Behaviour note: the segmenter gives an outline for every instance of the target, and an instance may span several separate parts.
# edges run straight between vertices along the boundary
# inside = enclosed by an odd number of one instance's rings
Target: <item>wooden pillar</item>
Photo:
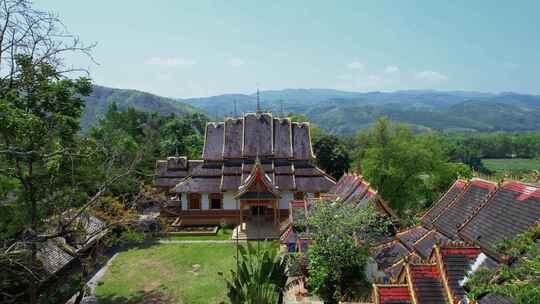
[[[275,200],[273,201],[274,217],[274,225],[278,226],[276,225],[278,225],[277,214],[277,201]]]
[[[242,231],[243,223],[243,205],[241,200],[239,204],[240,208],[240,224],[239,222],[240,231]]]

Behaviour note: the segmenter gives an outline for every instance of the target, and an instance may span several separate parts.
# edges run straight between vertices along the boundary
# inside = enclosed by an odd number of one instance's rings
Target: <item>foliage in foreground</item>
[[[360,210],[356,210],[353,204],[342,204],[338,202],[322,202],[314,205],[307,220],[307,225],[310,235],[314,242],[308,249],[309,270],[309,287],[327,303],[336,303],[340,301],[353,300],[366,295],[361,292],[369,289],[369,285],[364,272],[368,256],[367,249],[373,240],[388,234],[392,226],[388,219],[383,219],[374,208],[370,207]],[[363,243],[361,247],[357,246],[354,235],[361,236]]]
[[[236,270],[231,270],[230,278],[226,278],[229,298],[233,304],[273,304],[282,302],[282,292],[286,282],[286,277],[285,273],[286,263],[284,257],[278,256],[278,251],[272,243],[268,242],[264,242],[253,245],[248,242],[246,246],[238,246],[239,253]]]
[[[540,303],[540,226],[536,226],[513,239],[502,242],[497,246],[497,250],[511,259],[512,263],[504,266],[494,272],[483,269],[474,274],[467,283],[467,287],[470,289],[469,296],[474,299],[486,293],[497,293],[512,298],[517,304]]]

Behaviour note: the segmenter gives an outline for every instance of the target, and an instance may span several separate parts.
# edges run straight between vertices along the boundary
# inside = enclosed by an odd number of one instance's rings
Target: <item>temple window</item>
[[[220,193],[210,193],[209,196],[210,209],[223,209],[223,195]]]
[[[294,200],[304,200],[305,193],[303,192],[295,192],[294,195]]]
[[[188,209],[201,209],[201,194],[197,193],[189,193],[188,196]]]

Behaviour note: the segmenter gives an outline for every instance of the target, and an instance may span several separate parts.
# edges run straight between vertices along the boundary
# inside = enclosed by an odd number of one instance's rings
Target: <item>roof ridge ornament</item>
[[[260,102],[260,92],[258,86],[257,89],[257,96],[256,94],[257,98],[256,96],[257,103],[257,107],[256,111],[259,115],[261,113]]]

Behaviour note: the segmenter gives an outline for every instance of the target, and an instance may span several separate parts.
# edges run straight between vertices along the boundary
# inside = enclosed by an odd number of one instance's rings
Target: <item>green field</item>
[[[506,173],[513,175],[520,176],[524,174],[530,173],[534,170],[540,170],[540,160],[532,159],[519,159],[483,159],[482,162],[489,170],[493,171],[495,175],[502,175]]]
[[[116,303],[123,304],[164,303],[228,303],[226,286],[223,278],[217,272],[228,274],[234,264],[235,246],[230,244],[157,244],[138,248],[130,249],[118,255],[102,279],[96,291],[96,295],[100,304],[109,304]],[[196,265],[200,265],[198,271]]]

